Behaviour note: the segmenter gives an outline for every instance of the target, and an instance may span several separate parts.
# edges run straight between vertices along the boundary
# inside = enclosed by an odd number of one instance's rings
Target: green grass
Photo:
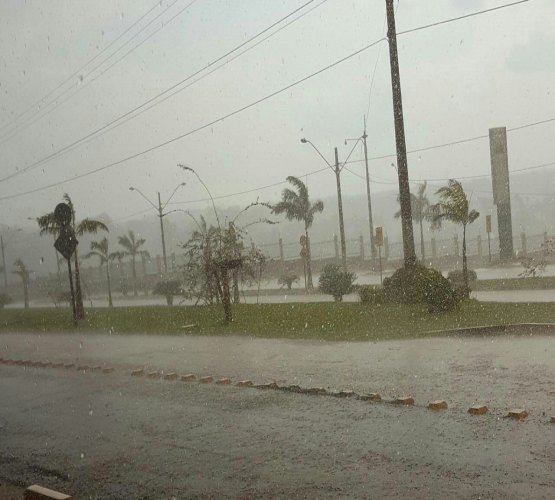
[[[432,331],[474,326],[531,322],[548,323],[555,321],[555,308],[553,303],[483,303],[471,300],[464,302],[456,312],[438,315],[427,314],[425,306],[415,305],[364,306],[359,303],[316,303],[241,305],[233,306],[234,322],[230,325],[223,324],[221,306],[171,307],[158,306],[90,309],[76,330],[86,332],[126,334],[141,333],[168,335],[177,334],[212,335],[244,335],[256,337],[337,340],[366,340],[414,338],[435,335]],[[50,332],[74,330],[68,310],[40,309],[26,310],[4,310],[0,312],[0,332]],[[182,328],[193,323],[194,328]]]
[[[555,294],[555,277],[553,276],[525,277],[500,279],[478,280],[471,284],[472,290],[479,291],[517,290],[554,290]]]

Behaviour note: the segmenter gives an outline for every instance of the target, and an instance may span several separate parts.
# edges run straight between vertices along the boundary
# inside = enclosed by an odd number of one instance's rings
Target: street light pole
[[[366,126],[364,129],[363,137],[362,135],[363,141],[365,162],[366,174],[366,183],[367,197],[368,209],[369,225],[370,243],[371,251],[372,267],[375,268],[376,250],[374,239],[374,231],[372,209],[371,199],[370,182],[369,171],[368,158],[367,143],[367,139]]]
[[[411,267],[415,265],[416,261],[410,199],[410,191],[407,160],[403,114],[401,89],[397,45],[394,8],[393,7],[393,0],[386,0],[386,8],[388,27],[388,35],[389,46],[392,92],[396,142],[396,148],[398,167],[398,175],[404,257],[404,263],[405,267]]]
[[[167,266],[167,255],[166,250],[165,239],[163,219],[164,214],[163,213],[163,208],[162,208],[160,192],[158,192],[158,214],[160,222],[161,236],[163,256],[164,271],[166,275],[168,271]]]
[[[5,251],[3,237],[4,236],[0,235],[0,240],[2,255],[3,269],[4,283],[4,287],[6,291],[8,286],[7,277],[7,273],[5,255]]]
[[[345,271],[347,270],[347,265],[346,244],[345,235],[343,214],[342,197],[340,175],[341,170],[339,166],[338,153],[337,147],[334,148],[335,158],[335,166],[334,170],[336,178],[337,189],[338,207],[339,216],[340,236],[341,241],[342,261],[343,266]]]
[[[163,217],[171,212],[164,213],[164,210],[179,188],[186,185],[185,181],[177,186],[164,204],[162,204],[160,192],[157,192],[158,204],[156,205],[146,197],[147,196],[138,189],[134,187],[129,187],[129,191],[135,191],[141,195],[156,211],[160,220],[161,239],[162,245],[163,258],[164,268],[164,274],[168,275],[167,274],[168,270],[167,265],[167,256],[165,240],[164,226],[163,221]]]

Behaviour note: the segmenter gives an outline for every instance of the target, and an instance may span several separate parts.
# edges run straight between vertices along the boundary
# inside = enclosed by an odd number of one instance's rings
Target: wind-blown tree
[[[114,254],[109,254],[109,248],[108,241],[105,236],[100,242],[92,241],[90,244],[91,251],[85,255],[85,258],[98,257],[100,262],[100,267],[106,265],[107,288],[108,294],[108,303],[109,307],[113,307],[113,304],[111,288],[110,269],[109,262],[115,258]]]
[[[23,288],[24,304],[24,308],[27,309],[29,308],[29,293],[28,289],[30,272],[19,257],[14,263],[14,267],[17,268],[12,272],[19,276],[22,280]]]
[[[453,223],[458,224],[463,226],[463,241],[462,245],[463,265],[464,294],[468,298],[470,293],[466,249],[466,228],[480,216],[479,211],[469,209],[469,201],[461,183],[454,179],[450,179],[447,186],[442,187],[435,192],[440,198],[440,202],[433,206],[434,216],[435,221],[447,220]]]
[[[64,201],[70,207],[72,215],[71,224],[77,238],[86,234],[95,234],[101,230],[109,232],[108,228],[103,222],[88,218],[83,219],[77,223],[76,220],[74,205],[70,197],[66,192],[63,197]],[[74,253],[75,271],[75,290],[76,312],[78,319],[84,318],[84,312],[83,297],[81,285],[78,253],[77,248]],[[53,211],[37,218],[37,222],[39,226],[41,235],[47,234],[51,234],[55,236],[59,236],[61,227],[54,215]]]
[[[138,295],[137,285],[136,262],[136,257],[141,256],[141,252],[140,247],[143,246],[146,240],[143,238],[136,238],[134,231],[129,230],[127,234],[122,236],[118,237],[118,242],[124,249],[125,255],[129,256],[131,257],[134,294],[134,297]]]
[[[307,290],[313,290],[313,285],[311,263],[311,255],[309,234],[308,231],[313,223],[315,214],[323,212],[324,205],[321,199],[311,204],[307,186],[298,178],[293,176],[289,176],[285,179],[291,184],[294,189],[287,188],[282,191],[282,200],[272,207],[273,214],[284,214],[288,220],[295,220],[303,222],[304,226],[306,242],[307,285]]]
[[[432,229],[436,229],[439,228],[439,220],[435,222],[434,218],[433,207],[426,195],[427,182],[426,181],[419,185],[417,194],[410,193],[412,221],[419,224],[420,232],[421,260],[425,260],[425,247],[423,226],[425,221],[432,222]],[[402,215],[400,210],[395,213],[395,218],[398,218]],[[400,199],[398,195],[398,202]]]

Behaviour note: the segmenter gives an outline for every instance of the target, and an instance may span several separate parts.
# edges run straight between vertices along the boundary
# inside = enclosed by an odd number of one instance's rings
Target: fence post
[[[335,259],[338,260],[339,258],[339,252],[338,239],[337,235],[334,235],[334,241]]]
[[[359,241],[360,255],[361,261],[364,261],[364,242],[362,234],[361,236],[360,234]]]
[[[527,254],[527,240],[526,235],[524,231],[522,231],[521,234],[521,249],[524,255],[526,256]]]
[[[162,275],[162,269],[161,258],[159,254],[157,254],[156,257],[156,262],[158,274],[159,276]]]
[[[389,243],[388,236],[385,236],[384,239],[384,257],[386,261],[389,259]]]
[[[480,233],[477,237],[477,249],[478,257],[481,259],[483,255],[482,252],[482,238]]]

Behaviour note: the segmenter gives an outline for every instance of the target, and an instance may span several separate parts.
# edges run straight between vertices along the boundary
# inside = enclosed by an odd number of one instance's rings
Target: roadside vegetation
[[[67,310],[47,309],[4,309],[0,315],[0,332],[69,332],[76,331],[84,333],[178,335],[236,335],[257,337],[344,341],[360,341],[394,339],[406,339],[442,335],[433,331],[475,326],[533,322],[538,323],[552,323],[555,319],[552,303],[483,303],[468,299],[453,311],[440,314],[429,314],[427,304],[384,304],[368,305],[357,303],[236,304],[233,322],[225,324],[221,305],[189,306],[174,307],[156,306],[89,309],[85,318],[77,329],[73,327],[71,317]]]

